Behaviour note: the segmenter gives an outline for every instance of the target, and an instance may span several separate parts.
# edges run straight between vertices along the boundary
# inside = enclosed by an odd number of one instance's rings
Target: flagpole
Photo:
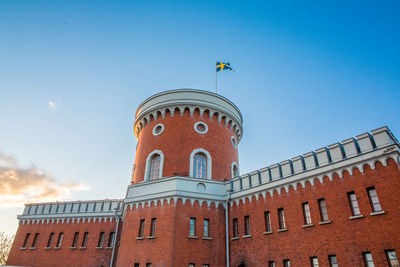
[[[217,61],[216,59],[215,70],[215,93],[217,93],[217,70],[216,69]]]

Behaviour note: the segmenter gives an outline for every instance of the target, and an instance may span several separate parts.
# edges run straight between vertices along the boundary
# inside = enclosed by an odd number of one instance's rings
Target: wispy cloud
[[[57,102],[53,100],[51,100],[48,102],[48,106],[52,109],[53,109],[53,110],[57,108]]]
[[[51,174],[35,166],[25,167],[19,166],[14,156],[6,155],[0,152],[0,208],[21,206],[27,202],[37,202],[61,200],[70,197],[73,191],[79,191],[89,189],[83,183],[67,182],[59,184]]]

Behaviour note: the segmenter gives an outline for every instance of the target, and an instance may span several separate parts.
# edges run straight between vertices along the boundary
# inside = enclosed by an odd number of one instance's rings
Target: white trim
[[[234,160],[231,165],[231,177],[234,178],[240,175],[239,169],[238,165]],[[235,176],[234,174],[233,167],[236,166],[238,171],[238,173],[239,175]]]
[[[146,160],[145,174],[144,181],[149,181],[150,163],[151,159],[154,154],[159,154],[160,156],[160,165],[159,174],[159,178],[161,178],[163,173],[163,169],[164,155],[162,151],[160,150],[153,150],[148,156]]]
[[[194,129],[197,133],[202,134],[204,134],[208,132],[208,125],[205,123],[201,121],[199,121],[194,124]],[[200,125],[198,124],[203,124],[205,126],[205,130],[202,132],[198,130],[197,129],[197,125]]]
[[[234,148],[237,149],[238,145],[236,138],[233,136],[231,136],[231,142]]]
[[[194,158],[195,154],[200,153],[202,153],[206,155],[207,159],[207,174],[206,179],[212,179],[212,159],[210,154],[209,153],[209,152],[202,148],[196,148],[198,149],[194,149],[190,155],[190,177],[193,177],[194,169]]]
[[[152,134],[155,136],[157,136],[161,134],[162,133],[163,133],[165,127],[164,126],[162,123],[160,123],[158,124],[153,127]],[[161,131],[158,133],[155,132],[157,127],[161,126],[159,127],[161,127]]]

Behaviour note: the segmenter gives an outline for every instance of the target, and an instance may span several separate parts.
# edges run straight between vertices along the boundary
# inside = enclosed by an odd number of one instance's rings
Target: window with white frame
[[[149,181],[156,180],[162,177],[163,164],[164,158],[163,152],[159,150],[155,150],[149,154],[146,161],[145,176],[145,181]]]
[[[201,148],[200,148],[193,150],[190,156],[190,177],[207,179],[211,179],[211,157],[209,153],[205,150]]]

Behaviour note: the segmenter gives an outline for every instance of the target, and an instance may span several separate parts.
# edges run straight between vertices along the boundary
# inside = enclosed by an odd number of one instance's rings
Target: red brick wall
[[[183,205],[180,199],[175,205],[173,201],[169,204],[161,205],[135,209],[127,211],[122,231],[121,240],[121,245],[118,253],[117,266],[133,266],[134,263],[140,263],[140,266],[145,266],[146,263],[152,263],[152,266],[188,266],[189,263],[195,263],[197,267],[203,264],[209,264],[212,266],[225,266],[225,251],[224,210],[221,204],[217,209],[213,203],[209,208],[204,202],[201,207],[196,201],[193,206],[188,201]],[[203,234],[203,221],[206,217],[210,220],[210,234],[211,240],[206,240],[202,238]],[[196,233],[197,239],[188,238],[189,234],[189,224],[191,216],[196,218]],[[151,218],[157,218],[156,235],[156,239],[148,239],[150,228],[150,224]],[[140,219],[145,219],[145,224],[144,239],[137,241]]]
[[[164,119],[160,116],[156,121],[152,120],[151,123],[145,126],[140,133],[136,152],[135,163],[136,168],[133,177],[133,182],[139,182],[144,180],[146,161],[149,154],[156,149],[162,151],[164,155],[163,177],[175,176],[174,172],[181,176],[189,176],[190,162],[190,155],[193,150],[201,147],[210,153],[212,160],[212,178],[216,180],[231,179],[231,165],[233,161],[238,162],[238,154],[231,142],[231,136],[237,137],[233,130],[231,130],[229,125],[226,127],[224,121],[218,122],[215,115],[211,120],[205,111],[202,119],[196,110],[192,117],[186,110],[184,116],[180,116],[179,112],[175,112],[174,117],[167,113]],[[209,131],[205,134],[199,134],[194,129],[194,124],[199,121],[206,123]],[[159,123],[164,124],[165,128],[162,134],[155,136],[152,133],[153,127]]]
[[[362,252],[371,251],[376,266],[388,266],[384,250],[395,249],[399,258],[400,254],[400,176],[399,165],[390,159],[386,168],[377,162],[375,170],[371,170],[369,166],[365,166],[365,170],[362,174],[358,169],[354,169],[353,175],[345,173],[342,179],[335,175],[332,182],[326,176],[322,184],[317,180],[312,187],[308,182],[305,188],[298,186],[297,190],[290,188],[287,194],[284,189],[280,196],[276,191],[272,198],[268,193],[266,200],[261,196],[259,200],[254,199],[251,203],[236,205],[230,208],[230,236],[232,236],[232,218],[239,218],[239,240],[230,241],[231,251],[231,266],[238,266],[241,259],[245,259],[247,266],[267,266],[268,260],[274,260],[277,267],[282,265],[283,259],[290,259],[292,266],[310,266],[310,257],[317,256],[321,266],[329,266],[328,255],[336,255],[340,266],[363,266]],[[374,186],[385,214],[381,215],[371,216],[371,208],[366,187]],[[350,220],[351,213],[347,197],[348,191],[355,191],[360,209],[363,218]],[[325,197],[329,219],[333,222],[323,225],[319,225],[320,219],[319,209],[317,200]],[[304,222],[302,208],[302,202],[309,202],[313,227],[303,229]],[[278,208],[284,208],[287,232],[278,232]],[[264,211],[271,211],[272,234],[265,235]],[[243,239],[244,231],[244,219],[246,215],[250,215],[251,237]]]
[[[106,248],[108,244],[109,233],[115,231],[116,224],[114,219],[113,221],[102,222],[78,223],[54,223],[24,224],[20,224],[7,263],[8,265],[39,266],[91,266],[95,267],[104,266],[109,266],[112,252],[112,249]],[[96,249],[98,242],[100,232],[105,232],[105,238],[102,249]],[[86,249],[79,249],[82,243],[84,232],[89,232]],[[58,236],[60,232],[64,233],[61,249],[54,249],[57,243]],[[79,232],[79,237],[76,249],[69,249],[72,245],[75,232]],[[52,249],[44,249],[47,245],[49,237],[53,231],[55,235],[52,244]],[[35,233],[40,233],[36,245],[36,249],[29,249],[32,243]],[[31,233],[27,248],[22,250],[20,249],[23,245],[25,237],[27,233]]]

